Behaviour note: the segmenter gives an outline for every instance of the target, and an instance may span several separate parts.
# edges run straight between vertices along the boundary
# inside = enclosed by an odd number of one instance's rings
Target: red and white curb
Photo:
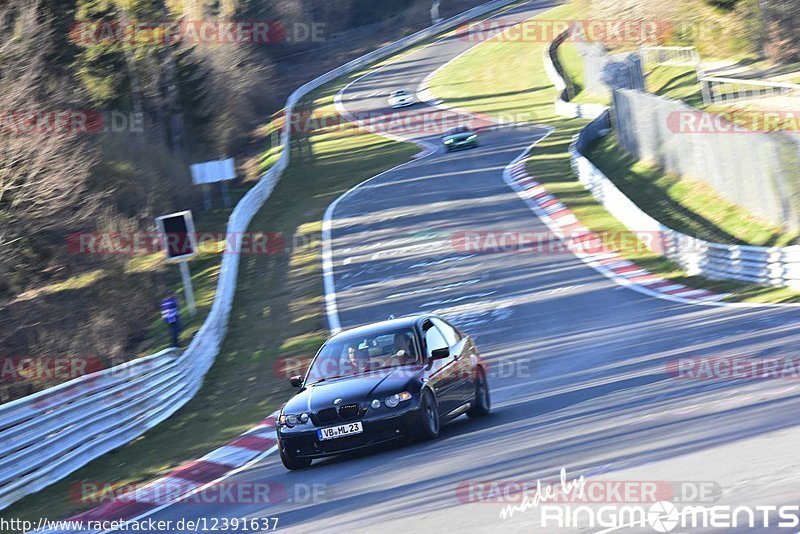
[[[615,252],[587,253],[580,245],[587,242],[601,242],[599,236],[582,224],[571,210],[546,190],[544,186],[529,175],[525,163],[530,151],[544,136],[533,144],[505,168],[503,175],[505,181],[563,243],[570,250],[585,263],[615,282],[648,295],[684,303],[708,303],[720,301],[730,295],[725,293],[716,293],[708,290],[692,288],[657,276],[644,269]]]
[[[194,461],[186,463],[166,475],[122,495],[98,507],[69,518],[64,521],[118,521],[134,521],[170,505],[178,503],[207,488],[216,484],[274,452],[277,448],[275,424],[278,412],[276,411],[256,426],[241,435],[231,442]],[[64,531],[48,530],[36,532],[54,534]]]

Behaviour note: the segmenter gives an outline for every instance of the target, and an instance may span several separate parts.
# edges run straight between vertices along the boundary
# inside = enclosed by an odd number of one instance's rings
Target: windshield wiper
[[[311,384],[312,385],[326,381],[326,380],[340,378],[342,377],[342,375],[339,375],[335,376],[323,377],[316,381]]]

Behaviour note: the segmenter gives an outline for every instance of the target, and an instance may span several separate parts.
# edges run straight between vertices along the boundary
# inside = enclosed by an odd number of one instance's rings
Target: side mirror
[[[445,348],[434,349],[431,354],[430,360],[438,360],[448,358],[450,355],[450,349],[445,347]]]
[[[302,387],[303,383],[302,376],[298,375],[297,375],[290,377],[290,382],[293,387]]]

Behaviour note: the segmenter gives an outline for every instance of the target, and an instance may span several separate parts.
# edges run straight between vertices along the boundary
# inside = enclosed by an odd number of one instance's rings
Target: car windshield
[[[466,127],[464,126],[458,126],[460,127],[456,127],[449,129],[446,133],[446,135],[454,135],[468,133],[471,131]]]
[[[391,96],[402,96],[407,94],[408,93],[404,90],[399,90],[391,93]]]
[[[372,334],[354,334],[349,336],[345,333],[330,340],[321,348],[309,369],[305,382],[311,384],[322,380],[365,373],[377,370],[418,363],[420,356],[414,331],[410,328],[384,331],[377,331]]]

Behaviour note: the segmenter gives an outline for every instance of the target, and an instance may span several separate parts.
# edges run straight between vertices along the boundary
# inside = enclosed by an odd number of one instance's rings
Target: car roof
[[[468,127],[463,125],[459,126],[456,126],[449,129],[445,132],[445,135],[450,135],[460,133],[465,133],[473,131]]]
[[[335,339],[341,336],[362,335],[369,335],[378,331],[389,330],[395,328],[413,328],[420,320],[433,316],[426,314],[416,314],[367,324],[342,331],[333,336],[331,340]]]

